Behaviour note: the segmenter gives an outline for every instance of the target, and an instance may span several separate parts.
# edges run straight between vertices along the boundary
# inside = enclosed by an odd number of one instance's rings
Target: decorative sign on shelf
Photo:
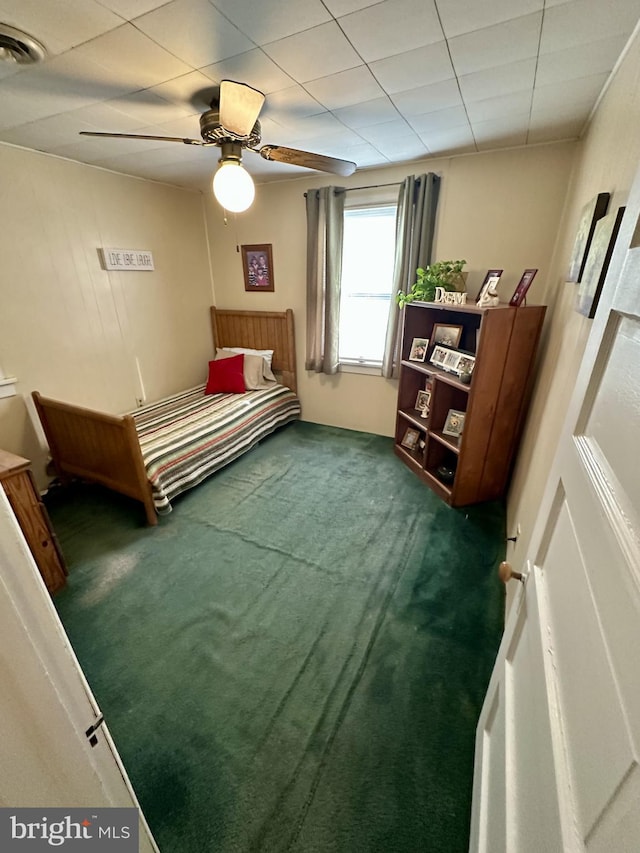
[[[135,249],[101,248],[99,251],[104,270],[117,270],[124,271],[128,270],[141,271],[154,271],[153,255],[150,251]]]
[[[435,287],[435,297],[434,302],[442,304],[465,305],[467,301],[467,296],[466,292],[448,291],[441,287]]]

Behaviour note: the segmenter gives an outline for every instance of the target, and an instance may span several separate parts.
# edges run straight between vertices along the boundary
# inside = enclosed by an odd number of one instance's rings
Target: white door
[[[80,668],[5,495],[0,486],[0,769],[0,807],[140,807],[105,724],[99,725],[95,732],[96,744],[92,747],[85,732],[102,716]],[[140,811],[140,852],[149,853],[158,850]]]
[[[640,179],[635,179],[556,457],[536,524],[520,588],[514,601],[478,725],[470,850],[491,853],[502,851],[637,853],[640,847]]]

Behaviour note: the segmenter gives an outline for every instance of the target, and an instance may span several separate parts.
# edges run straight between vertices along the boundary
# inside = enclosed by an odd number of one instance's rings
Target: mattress
[[[277,384],[268,388],[237,394],[204,395],[204,384],[137,409],[131,413],[134,418],[148,478],[151,484],[154,504],[159,515],[171,512],[171,500],[249,450],[264,437],[280,426],[300,417],[299,398],[287,387]]]

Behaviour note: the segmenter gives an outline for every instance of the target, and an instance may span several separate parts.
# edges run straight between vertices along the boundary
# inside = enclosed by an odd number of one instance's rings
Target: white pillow
[[[262,356],[265,360],[269,369],[271,369],[273,355],[274,351],[272,350],[260,350],[248,348],[224,346],[224,349],[232,352],[245,354]]]

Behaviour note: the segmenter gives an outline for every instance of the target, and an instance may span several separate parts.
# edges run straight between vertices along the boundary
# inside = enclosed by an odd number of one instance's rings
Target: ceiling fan
[[[221,149],[220,164],[213,181],[214,194],[223,207],[233,212],[245,211],[253,201],[255,190],[251,177],[241,165],[243,148],[250,150],[266,159],[345,176],[351,175],[357,169],[354,162],[277,145],[266,144],[261,146],[261,128],[258,117],[265,101],[265,95],[249,85],[229,80],[221,80],[219,91],[210,102],[210,108],[200,116],[200,130],[202,139],[120,133],[81,131],[81,135],[104,137],[166,141],[206,147],[217,146]]]

